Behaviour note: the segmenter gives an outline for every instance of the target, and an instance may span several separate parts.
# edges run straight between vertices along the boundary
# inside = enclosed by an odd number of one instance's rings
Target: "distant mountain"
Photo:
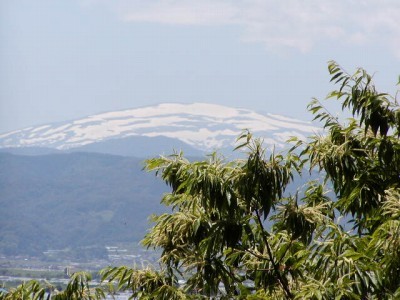
[[[151,214],[162,212],[164,208],[160,205],[161,195],[168,190],[167,186],[152,174],[142,171],[143,163],[141,159],[92,153],[48,154],[50,155],[28,156],[0,153],[0,205],[1,209],[0,226],[0,253],[12,255],[19,254],[41,255],[45,250],[71,248],[96,245],[103,246],[121,242],[128,243],[137,243],[144,235],[149,227],[148,218]]]
[[[51,249],[74,249],[89,247],[103,247],[123,243],[137,244],[144,236],[150,226],[149,215],[163,213],[168,209],[160,204],[161,196],[170,189],[161,179],[152,174],[143,171],[143,160],[136,158],[94,153],[66,153],[29,156],[0,153],[0,205],[1,209],[0,226],[0,254],[42,256],[44,251]],[[297,187],[303,186],[308,177],[306,171],[304,178],[295,177],[295,183],[289,187],[288,192],[294,194]]]
[[[257,136],[262,137],[267,147],[283,148],[289,136],[306,137],[318,131],[318,128],[309,123],[277,115],[261,114],[248,110],[203,103],[185,104],[174,104],[168,103],[149,107],[99,114],[82,119],[27,128],[0,135],[0,253],[40,255],[45,250],[83,247],[96,245],[101,247],[118,242],[136,242],[142,238],[148,228],[148,216],[165,210],[159,203],[163,193],[169,188],[160,180],[142,170],[143,158],[156,156],[160,154],[171,154],[173,150],[183,150],[186,156],[204,157],[203,153],[215,150],[231,150],[235,140],[243,129],[249,129]]]
[[[82,152],[86,152],[103,153],[115,155],[127,156],[144,157],[144,158],[155,157],[164,154],[172,154],[174,150],[181,151],[190,156],[203,156],[202,152],[187,144],[179,140],[161,136],[157,137],[135,136],[130,137],[114,138],[88,144],[80,147],[72,148],[66,151],[75,152],[77,151]]]
[[[64,151],[52,148],[38,147],[9,147],[7,148],[0,148],[0,153],[9,153],[17,155],[26,155],[30,156],[43,155],[61,153]]]
[[[39,147],[72,151],[90,151],[113,154],[137,156],[142,157],[164,152],[171,153],[173,149],[182,150],[191,156],[218,149],[231,148],[236,138],[243,129],[250,129],[255,135],[263,138],[267,147],[281,148],[285,146],[285,141],[292,136],[304,138],[320,130],[308,122],[271,114],[262,114],[246,109],[233,108],[219,105],[202,103],[186,104],[166,103],[159,105],[120,111],[110,112],[94,115],[81,119],[68,122],[55,123],[22,129],[0,135],[0,148]]]

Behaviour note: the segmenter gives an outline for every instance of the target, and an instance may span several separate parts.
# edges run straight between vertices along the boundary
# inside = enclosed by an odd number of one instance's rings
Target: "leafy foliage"
[[[34,300],[39,299],[47,299],[46,290],[38,281],[34,280],[30,281],[22,284],[15,288],[11,289],[8,293],[2,292],[0,292],[0,299],[9,300],[32,299]]]
[[[139,270],[125,267],[110,268],[103,271],[103,282],[116,283],[117,288],[131,291],[133,297],[144,299],[197,299],[214,297],[228,299],[400,299],[400,108],[394,97],[376,92],[371,76],[361,69],[350,75],[334,62],[330,62],[328,67],[332,80],[340,87],[327,97],[341,101],[343,110],[348,110],[354,116],[345,122],[330,114],[316,99],[308,106],[315,118],[324,124],[325,132],[306,141],[292,139],[296,145],[286,153],[274,153],[263,148],[261,140],[253,138],[248,131],[238,138],[241,143],[238,149],[245,149],[247,158],[228,161],[214,153],[204,161],[190,162],[180,153],[148,160],[145,169],[156,172],[171,188],[171,192],[163,196],[162,203],[172,208],[172,213],[153,216],[154,226],[144,238],[143,244],[148,247],[161,249],[160,268]],[[292,195],[285,190],[297,172],[301,174],[306,169],[319,171],[321,181],[311,181]]]
[[[106,294],[102,288],[95,288],[88,286],[92,276],[86,272],[77,272],[72,275],[68,284],[64,291],[57,291],[51,284],[47,283],[44,285],[35,280],[24,283],[6,293],[0,293],[0,299],[9,300],[23,300],[27,299],[40,300],[48,299],[59,300],[78,300],[82,299],[86,300],[99,299],[104,299]]]

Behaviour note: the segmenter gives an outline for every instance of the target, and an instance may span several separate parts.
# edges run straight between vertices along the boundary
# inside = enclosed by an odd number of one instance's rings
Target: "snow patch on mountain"
[[[287,139],[292,136],[304,138],[321,130],[310,123],[274,114],[261,114],[251,110],[235,108],[220,105],[203,103],[184,104],[172,103],[165,103],[158,105],[127,110],[103,113],[89,116],[85,118],[68,122],[56,123],[27,128],[0,135],[0,147],[24,147],[29,146],[54,148],[62,150],[74,148],[101,141],[137,136],[156,137],[160,136],[177,139],[199,149],[207,151],[231,146],[236,138],[243,129],[248,129],[258,136],[263,137],[267,146],[284,147]]]

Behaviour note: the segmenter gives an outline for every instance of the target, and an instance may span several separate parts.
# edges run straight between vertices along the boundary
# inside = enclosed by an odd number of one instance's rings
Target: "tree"
[[[0,293],[0,299],[9,300],[31,300],[29,299],[38,300],[50,299],[57,300],[84,300],[105,299],[107,289],[98,287],[91,287],[89,284],[91,280],[91,276],[89,272],[80,271],[82,272],[77,272],[72,275],[65,290],[61,291],[56,290],[54,286],[47,282],[43,284],[35,280],[28,281],[27,283],[23,283],[15,288],[6,293]]]
[[[143,241],[144,246],[162,249],[161,271],[153,271],[152,276],[158,278],[156,283],[142,291],[151,298],[163,299],[167,290],[170,297],[180,298],[183,292],[187,298],[203,297],[290,299],[337,299],[398,298],[400,293],[400,107],[393,97],[376,91],[371,76],[360,68],[351,76],[333,61],[328,68],[333,82],[340,86],[327,97],[342,101],[342,107],[354,116],[346,123],[329,113],[315,98],[308,107],[315,118],[324,124],[325,132],[306,141],[293,140],[297,144],[285,154],[267,153],[260,140],[252,138],[251,133],[244,133],[239,139],[242,143],[238,148],[247,150],[246,158],[228,162],[214,153],[206,161],[190,162],[180,154],[148,160],[145,169],[157,172],[172,189],[171,193],[164,195],[162,203],[173,208],[172,213],[153,217],[154,226]],[[318,171],[320,180],[310,182],[293,194],[284,192],[296,174],[304,172],[304,168]],[[132,282],[131,276],[138,278],[132,271],[129,276],[121,276],[123,269],[113,269],[120,282]],[[333,192],[330,198],[326,187],[331,187]],[[184,280],[184,284],[178,285],[179,278]]]
[[[346,122],[330,114],[319,101],[313,100],[309,106],[315,120],[323,122],[324,132],[305,141],[292,139],[294,146],[286,153],[275,153],[264,148],[260,139],[256,139],[247,131],[238,138],[241,143],[236,150],[245,150],[245,158],[229,161],[214,153],[203,161],[191,162],[180,153],[148,160],[145,167],[149,171],[155,171],[171,188],[171,192],[163,196],[162,203],[173,208],[171,213],[153,216],[154,225],[142,242],[147,247],[161,249],[160,267],[142,270],[125,267],[108,268],[102,272],[103,282],[116,282],[119,289],[131,290],[133,296],[145,299],[193,299],[215,297],[225,299],[400,299],[400,108],[395,98],[377,92],[369,75],[360,68],[351,76],[333,61],[327,66],[333,82],[338,85],[338,89],[329,94],[327,98],[342,101],[342,109],[354,116]],[[288,188],[295,178],[308,172],[315,172],[320,176],[291,193]]]

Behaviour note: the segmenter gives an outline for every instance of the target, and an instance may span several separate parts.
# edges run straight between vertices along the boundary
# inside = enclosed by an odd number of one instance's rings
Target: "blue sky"
[[[280,114],[307,120],[311,117],[305,107],[312,97],[323,99],[332,88],[327,70],[327,61],[335,60],[351,73],[357,67],[363,67],[373,74],[379,90],[395,95],[400,71],[400,0],[364,1],[337,0],[333,1],[212,0],[197,1],[77,0],[2,0],[0,6],[0,133],[49,122],[68,120],[101,112],[138,107],[166,102],[208,102]],[[331,104],[330,109],[339,111],[339,104]]]

